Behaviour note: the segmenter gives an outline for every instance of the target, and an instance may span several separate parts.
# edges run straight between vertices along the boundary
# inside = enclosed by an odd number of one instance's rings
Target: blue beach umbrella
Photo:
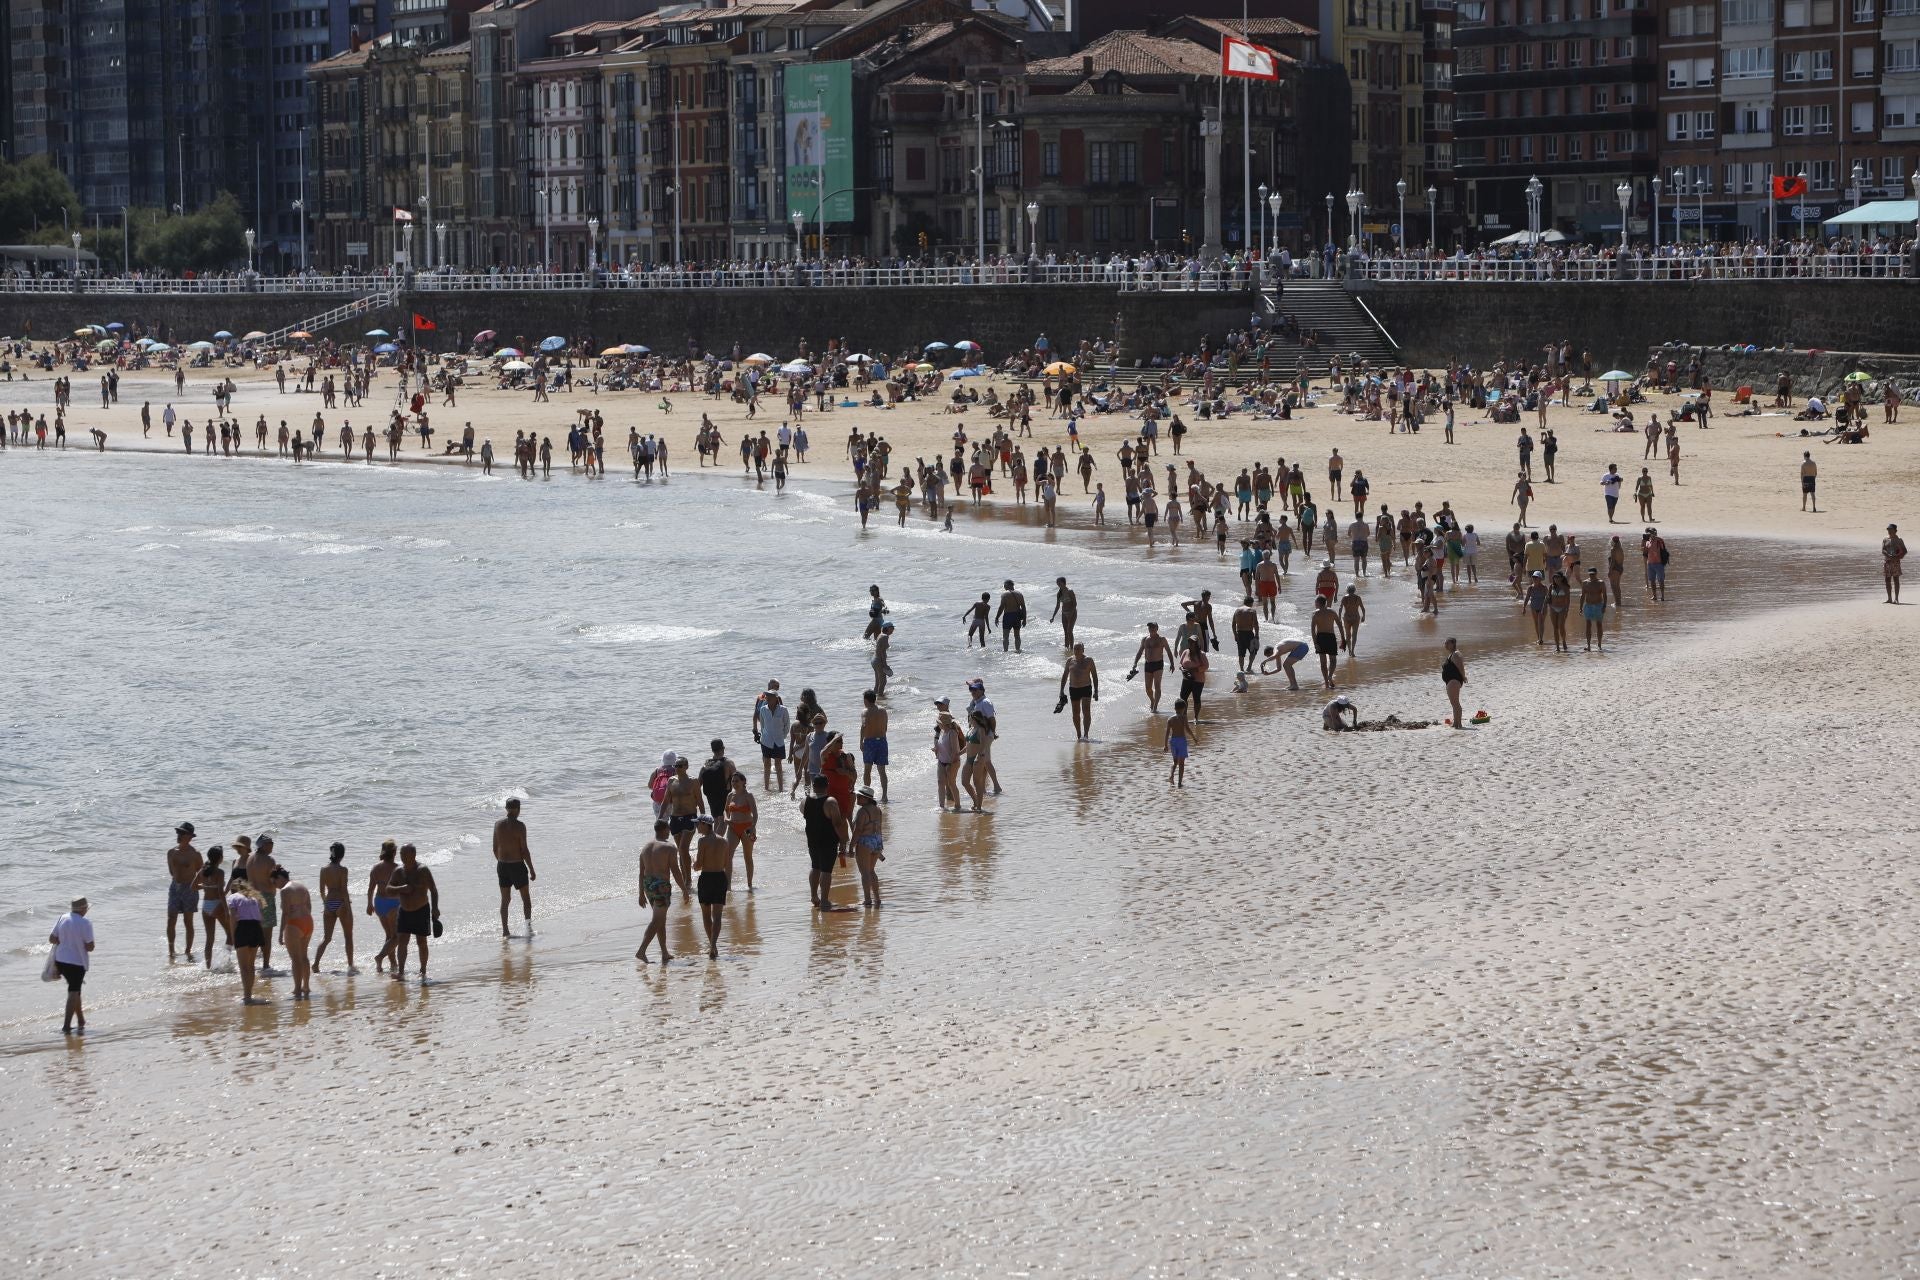
[[[651,354],[650,348],[640,344],[624,344],[622,349],[624,353],[632,355],[642,355]]]
[[[928,351],[942,351],[951,349],[949,344],[938,341],[927,343],[923,350]]]
[[[383,329],[376,328],[365,332],[364,336],[370,338],[387,338],[391,336],[389,332]]]
[[[108,330],[117,331],[123,330],[127,327],[123,324],[118,322],[111,322],[106,327]]]
[[[372,350],[377,354],[387,354],[396,352],[399,348],[394,344],[389,342],[376,345]]]
[[[217,332],[213,336],[215,340],[231,340],[234,336],[230,331],[222,330]]]
[[[561,350],[567,345],[567,341],[564,337],[556,335],[543,339],[539,345],[540,350],[549,352]]]

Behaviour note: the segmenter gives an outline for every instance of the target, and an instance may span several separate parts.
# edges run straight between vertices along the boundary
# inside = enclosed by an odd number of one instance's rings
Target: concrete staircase
[[[265,339],[265,345],[273,346],[283,343],[293,332],[307,332],[318,336],[326,329],[395,305],[398,298],[398,291],[391,288],[381,292],[372,293],[321,314],[270,332]]]
[[[1264,294],[1269,315],[1275,322],[1282,313],[1294,315],[1302,331],[1319,330],[1322,343],[1317,351],[1302,350],[1301,358],[1310,373],[1324,374],[1335,354],[1347,365],[1356,353],[1365,364],[1376,367],[1394,366],[1400,362],[1399,348],[1357,296],[1338,281],[1290,280],[1277,298],[1271,289]],[[1277,370],[1288,368],[1289,345],[1283,343],[1276,351],[1271,366]]]

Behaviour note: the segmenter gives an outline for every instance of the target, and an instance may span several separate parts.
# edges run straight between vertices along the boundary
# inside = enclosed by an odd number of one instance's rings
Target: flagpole
[[[1243,172],[1243,213],[1242,242],[1243,260],[1251,248],[1253,219],[1252,192],[1251,100],[1251,78],[1243,79],[1243,150],[1241,167]],[[1242,27],[1242,38],[1250,44],[1247,0],[1243,0]]]

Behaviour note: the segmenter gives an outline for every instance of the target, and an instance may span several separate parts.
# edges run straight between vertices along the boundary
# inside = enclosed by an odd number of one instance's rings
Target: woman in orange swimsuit
[[[732,778],[732,788],[726,799],[724,814],[726,825],[726,835],[731,849],[738,850],[742,855],[749,894],[753,892],[754,863],[753,852],[757,834],[757,803],[749,791],[746,775],[736,770]]]

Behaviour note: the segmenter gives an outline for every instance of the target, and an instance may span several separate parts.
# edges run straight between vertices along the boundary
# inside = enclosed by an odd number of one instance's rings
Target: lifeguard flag
[[[1279,80],[1278,56],[1271,50],[1249,42],[1229,37],[1223,41],[1223,76],[1269,80]]]
[[[416,330],[429,331],[437,331],[437,325],[418,313],[413,313],[412,318],[412,325]]]
[[[1799,176],[1775,176],[1772,181],[1773,198],[1777,200],[1785,200],[1803,196],[1808,193],[1808,184],[1806,178]]]
[[[414,221],[413,213],[403,208],[395,207],[393,210],[393,219],[397,222],[410,222]]]

